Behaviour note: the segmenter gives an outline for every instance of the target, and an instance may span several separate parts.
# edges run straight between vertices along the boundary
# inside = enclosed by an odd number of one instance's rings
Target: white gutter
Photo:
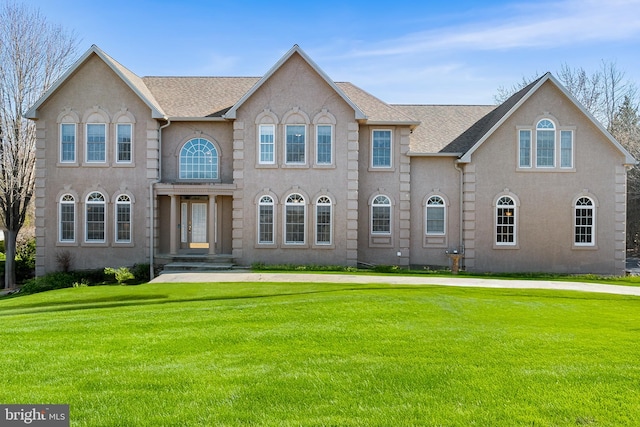
[[[171,119],[167,118],[167,123],[159,128],[158,133],[158,179],[150,182],[149,189],[149,212],[150,216],[149,220],[150,234],[149,248],[150,254],[149,253],[150,266],[150,280],[154,278],[154,202],[154,185],[161,182],[162,174],[162,130],[171,124]]]
[[[460,180],[459,203],[459,247],[458,249],[461,254],[464,254],[464,243],[463,230],[464,222],[463,218],[464,190],[464,169],[460,168],[458,162],[454,162],[454,168],[460,172]],[[462,259],[464,263],[464,256]]]

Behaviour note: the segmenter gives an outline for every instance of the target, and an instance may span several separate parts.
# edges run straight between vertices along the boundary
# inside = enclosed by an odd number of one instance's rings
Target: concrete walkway
[[[196,272],[166,273],[160,275],[150,282],[155,283],[216,282],[220,283],[239,282],[287,282],[310,283],[339,283],[370,284],[374,283],[396,285],[432,285],[466,287],[497,288],[566,290],[624,295],[640,296],[640,287],[571,282],[550,281],[542,280],[510,280],[456,277],[402,276],[386,276],[335,274],[314,274],[226,271],[224,272]]]

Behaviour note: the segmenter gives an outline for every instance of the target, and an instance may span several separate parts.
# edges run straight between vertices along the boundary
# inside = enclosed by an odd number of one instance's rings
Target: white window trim
[[[289,246],[293,246],[297,247],[304,246],[307,244],[308,218],[307,220],[307,197],[302,194],[298,192],[294,192],[287,195],[284,202],[283,223],[283,241],[284,245]],[[297,195],[302,198],[303,202],[302,204],[303,206],[303,242],[287,241],[287,208],[290,206],[298,206],[298,204],[290,204],[288,201],[292,195]]]
[[[537,121],[534,129],[535,135],[535,147],[534,151],[535,155],[535,162],[536,168],[543,169],[552,169],[556,168],[557,164],[558,148],[558,127],[555,121],[549,118],[545,117]],[[552,165],[539,165],[538,146],[538,132],[553,132],[553,142],[552,146],[554,151],[552,159],[554,160]],[[554,128],[545,128],[537,129],[540,123],[545,120],[551,122]]]
[[[84,226],[85,230],[84,235],[84,242],[88,244],[102,244],[106,243],[108,218],[107,199],[105,195],[100,191],[91,191],[85,199],[84,216]],[[103,239],[99,240],[98,239],[92,240],[88,240],[88,218],[87,211],[88,207],[93,204],[96,205],[102,204],[103,206],[104,217],[103,220]],[[89,196],[94,193],[98,193],[103,197],[103,201],[101,203],[93,202],[89,202]]]
[[[60,123],[59,130],[59,163],[66,164],[77,164],[77,155],[78,151],[77,142],[77,123],[71,123],[67,122],[65,123]],[[68,125],[73,125],[74,133],[74,149],[73,160],[63,160],[63,142],[62,140],[63,136],[62,127]]]
[[[258,142],[257,140],[258,147],[258,154],[257,163],[261,165],[273,165],[276,163],[277,149],[276,126],[275,124],[258,124]],[[262,133],[262,127],[267,127],[271,128],[273,137],[272,148],[273,146],[273,154],[272,152],[273,157],[271,161],[262,161],[262,143],[261,139]]]
[[[593,197],[585,196],[581,196],[575,199],[573,206],[573,233],[572,238],[574,247],[579,247],[583,248],[588,247],[596,247],[596,203]],[[585,207],[577,205],[578,201],[584,198],[590,200],[591,204],[589,208],[592,213],[591,238],[591,242],[576,242],[576,216],[577,210]]]
[[[77,234],[77,204],[76,197],[68,193],[67,193],[58,198],[58,242],[65,244],[75,243]],[[62,222],[62,205],[72,205],[74,218],[73,223],[73,239],[62,239],[62,232],[63,231],[61,226]],[[73,202],[69,201],[65,201],[62,199],[66,196],[69,196],[73,198]]]
[[[315,125],[316,134],[315,137],[316,144],[315,145],[315,165],[323,167],[330,166],[335,163],[335,126],[331,124],[322,124],[324,123]],[[330,143],[331,141],[330,154],[331,158],[330,162],[319,162],[318,160],[319,152],[318,148],[319,144],[319,133],[317,129],[321,127],[330,127]]]
[[[530,170],[533,166],[533,142],[532,130],[529,128],[518,128],[518,157],[517,161],[518,169],[525,169]],[[529,165],[522,165],[521,134],[523,132],[529,132]]]
[[[288,166],[302,166],[307,165],[308,161],[308,152],[309,154],[308,145],[308,124],[293,123],[289,123],[284,125],[284,164]],[[304,162],[290,162],[287,160],[288,154],[288,142],[287,140],[288,128],[292,126],[300,126],[304,128]]]
[[[258,201],[257,218],[256,222],[257,226],[257,244],[261,246],[272,246],[275,244],[276,234],[276,203],[274,197],[268,194],[264,194],[258,197]],[[261,241],[261,229],[260,210],[262,206],[270,206],[272,210],[272,219],[271,223],[272,229],[272,241]],[[272,201],[269,203],[263,203],[261,199],[267,197]]]
[[[129,244],[133,242],[133,227],[134,223],[133,218],[133,201],[131,197],[127,194],[118,195],[114,204],[114,242],[121,244]],[[130,238],[127,240],[122,240],[118,238],[118,206],[123,204],[129,205],[129,234]],[[129,201],[120,201],[119,199],[124,196],[127,197]]]
[[[117,164],[132,164],[134,160],[134,123],[117,123],[115,131],[115,159]],[[130,154],[131,160],[119,160],[119,146],[118,137],[119,133],[118,131],[120,126],[130,126],[131,131],[130,134]]]
[[[425,203],[424,225],[425,229],[425,236],[445,236],[447,233],[447,200],[443,197],[437,194],[435,194],[428,197]],[[442,207],[443,213],[443,232],[428,232],[428,209],[430,205],[428,203],[430,199],[438,197],[442,201],[442,205],[432,205],[435,206]]]
[[[393,224],[393,210],[392,208],[393,204],[390,197],[385,194],[376,194],[371,201],[370,212],[370,232],[372,236],[389,236],[392,234]],[[374,219],[373,212],[373,208],[376,206],[388,206],[389,210],[389,231],[382,232],[373,230],[373,223]],[[388,203],[384,205],[380,204],[381,205],[375,205],[375,200],[381,196],[387,199]]]
[[[518,247],[518,214],[519,216],[518,208],[519,204],[517,199],[509,194],[502,194],[495,199],[494,206],[494,243],[495,247],[510,248],[514,248]],[[513,226],[513,242],[498,242],[497,236],[498,218],[498,213],[499,209],[504,208],[509,206],[512,206],[513,210],[514,221]],[[500,205],[497,203],[504,198],[510,198],[514,205]]]
[[[574,139],[575,133],[573,129],[563,129],[561,128],[558,130],[559,134],[559,151],[558,149],[559,156],[558,163],[561,169],[569,170],[574,168],[574,162],[575,158],[574,153]],[[571,158],[569,166],[562,166],[562,132],[569,132],[571,135]]]
[[[394,159],[393,152],[394,143],[393,138],[393,129],[376,128],[371,130],[370,149],[370,168],[376,170],[389,170],[393,168]],[[382,132],[389,132],[390,137],[389,158],[389,166],[374,166],[374,132]]]
[[[85,150],[85,162],[92,164],[106,164],[108,159],[107,158],[107,154],[109,150],[107,148],[109,138],[108,131],[109,131],[107,123],[100,123],[96,122],[94,123],[86,123],[85,128],[85,142],[84,146]],[[89,153],[88,144],[89,144],[88,137],[89,137],[88,132],[88,127],[91,125],[102,125],[105,131],[104,136],[105,141],[104,144],[104,160],[88,160]]]
[[[334,214],[333,199],[327,195],[323,195],[316,198],[316,202],[314,208],[314,235],[315,245],[320,246],[329,246],[333,245],[334,218]],[[329,242],[319,242],[317,229],[318,223],[318,206],[327,206],[330,208],[329,229]],[[320,204],[319,200],[326,197],[329,201],[329,203],[324,203]]]

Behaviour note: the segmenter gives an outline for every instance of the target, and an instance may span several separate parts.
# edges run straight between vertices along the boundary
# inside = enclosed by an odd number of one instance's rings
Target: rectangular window
[[[274,154],[275,148],[275,125],[259,125],[259,164],[275,164],[275,158]]]
[[[573,131],[561,131],[561,136],[560,141],[561,145],[560,149],[561,155],[561,168],[573,168]]]
[[[427,206],[426,233],[431,234],[440,235],[445,234],[445,219],[444,214],[445,212],[444,205],[439,205],[435,206]]]
[[[264,244],[272,244],[274,241],[274,209],[273,205],[260,205],[259,208],[259,243]]]
[[[116,203],[116,241],[122,243],[131,242],[131,203]]]
[[[87,152],[86,156],[87,162],[106,162],[106,124],[87,124],[87,131],[86,142]]]
[[[105,206],[102,204],[88,204],[86,211],[86,240],[89,242],[103,242],[105,239]]]
[[[525,167],[531,167],[531,130],[520,130],[519,135],[519,166],[524,168]]]
[[[117,124],[117,162],[122,163],[130,163],[132,159],[132,124]]]
[[[60,203],[60,242],[75,242],[75,203]]]
[[[299,206],[286,206],[286,219],[285,242],[288,244],[304,244],[305,240],[304,236],[305,232],[305,209],[304,205]]]
[[[74,163],[76,160],[76,124],[61,124],[60,133],[60,161],[64,163]]]
[[[317,135],[317,141],[316,150],[317,154],[316,163],[320,165],[327,165],[332,163],[332,126],[328,125],[320,125],[316,127]]]
[[[306,127],[303,125],[286,125],[286,164],[305,164],[306,133]]]
[[[326,245],[331,244],[331,205],[317,205],[316,208],[316,243],[319,245]]]
[[[551,130],[537,130],[536,134],[536,165],[539,167],[555,167],[555,131]]]
[[[377,168],[391,168],[391,130],[374,130],[372,133],[372,167]]]

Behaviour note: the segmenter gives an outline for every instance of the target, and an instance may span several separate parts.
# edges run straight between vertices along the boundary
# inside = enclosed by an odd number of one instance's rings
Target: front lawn
[[[70,288],[0,301],[1,403],[70,403],[72,426],[227,426],[250,425],[291,426],[640,426],[640,298],[575,292],[454,288],[423,286],[296,284],[210,284],[195,283]]]

